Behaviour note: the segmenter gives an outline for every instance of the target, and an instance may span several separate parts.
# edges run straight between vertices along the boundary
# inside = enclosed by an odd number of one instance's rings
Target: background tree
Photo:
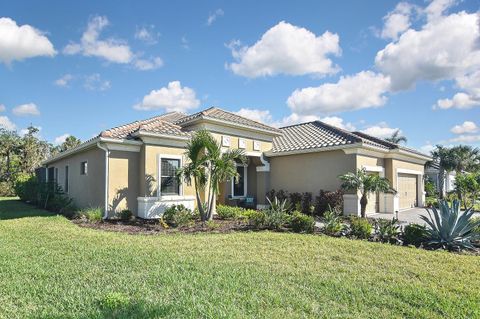
[[[2,195],[11,195],[11,192],[9,190],[13,189],[13,184],[14,178],[16,174],[19,170],[19,154],[21,143],[19,135],[14,131],[9,131],[0,128],[0,182],[2,182]]]
[[[457,173],[468,172],[475,172],[479,170],[480,164],[480,150],[471,146],[465,145],[459,145],[451,148],[454,164],[454,169]]]
[[[438,177],[438,183],[440,199],[443,199],[445,196],[445,191],[444,187],[445,183],[445,178],[447,174],[454,170],[456,166],[455,155],[451,148],[445,147],[440,145],[436,145],[435,149],[431,153],[434,162],[438,164],[439,168]]]
[[[36,168],[40,166],[42,161],[49,157],[50,153],[50,148],[48,143],[38,138],[37,135],[39,131],[38,128],[31,126],[27,127],[27,132],[20,140],[20,144],[19,153],[21,160],[21,172],[25,174],[33,174]]]
[[[74,136],[71,135],[67,137],[64,142],[57,147],[56,151],[59,152],[63,152],[67,150],[75,147],[81,144],[81,140],[77,138]]]
[[[372,193],[387,192],[396,192],[391,187],[388,179],[379,176],[375,174],[368,174],[365,169],[358,169],[356,173],[352,173],[352,172],[339,176],[339,178],[342,182],[341,186],[343,190],[350,191],[355,191],[360,192],[361,196],[360,202],[361,208],[361,217],[366,219],[366,209],[368,202],[368,195]]]
[[[406,144],[407,142],[407,138],[404,136],[400,134],[400,130],[398,129],[389,137],[385,138],[386,141],[393,143],[398,144],[402,142]]]

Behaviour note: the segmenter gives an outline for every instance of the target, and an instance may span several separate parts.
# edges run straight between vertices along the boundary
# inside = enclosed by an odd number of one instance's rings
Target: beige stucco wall
[[[359,168],[359,169],[365,166],[375,166],[384,167],[384,160],[385,159],[372,156],[361,155],[357,155],[356,158],[357,164],[357,168]]]
[[[109,207],[110,212],[118,212],[124,209],[130,209],[135,215],[137,211],[137,199],[139,192],[139,175],[138,175],[140,163],[139,160],[141,155],[137,152],[121,151],[110,151],[109,162]]]
[[[146,197],[152,197],[157,196],[158,180],[158,160],[160,154],[163,157],[168,157],[168,155],[181,156],[183,157],[181,166],[185,164],[185,156],[184,158],[185,149],[181,147],[170,147],[151,145],[145,145],[144,149],[145,169],[143,174],[144,178],[140,180],[144,185],[141,189]],[[187,185],[186,183],[182,183],[183,191],[183,196],[188,196],[195,195],[195,190],[193,180],[191,185]],[[153,183],[148,183],[148,178],[153,178]]]
[[[273,157],[270,158],[271,169],[270,178],[270,188],[278,190],[282,189],[292,192],[311,192],[315,195],[321,190],[333,191],[339,188],[341,184],[338,176],[347,172],[353,172],[356,167],[356,155],[352,154],[346,154],[340,149],[335,151],[330,151]]]
[[[65,166],[69,165],[69,189],[68,196],[73,198],[75,204],[78,208],[93,207],[104,207],[105,183],[105,152],[96,147],[89,149],[69,156],[49,164],[48,167],[53,167],[58,168],[58,183],[63,189],[65,182]],[[81,163],[85,161],[88,161],[88,171],[87,175],[80,175]]]
[[[424,165],[405,161],[393,159],[386,159],[386,177],[390,180],[392,181],[392,185],[395,189],[396,188],[397,182],[397,169],[405,169],[422,172],[423,175],[424,171]]]
[[[254,139],[241,137],[229,134],[225,134],[211,133],[214,138],[222,145],[222,136],[229,136],[230,138],[230,149],[238,149],[239,143],[239,139],[241,139],[245,140],[246,144],[246,146],[244,150],[246,152],[258,152],[253,150]],[[261,152],[265,152],[271,150],[272,146],[272,143],[267,141],[260,141],[259,139],[260,145],[260,150]]]

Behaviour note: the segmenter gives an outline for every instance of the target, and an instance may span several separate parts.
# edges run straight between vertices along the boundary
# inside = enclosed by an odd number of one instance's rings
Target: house
[[[431,158],[416,151],[357,132],[350,132],[316,121],[278,129],[217,108],[213,107],[191,115],[174,112],[127,124],[103,131],[97,136],[44,162],[47,180],[57,182],[79,207],[92,206],[103,206],[106,213],[105,217],[123,209],[129,209],[140,218],[158,218],[168,206],[179,203],[193,209],[195,204],[194,185],[177,182],[174,171],[185,163],[184,155],[186,144],[195,131],[206,129],[226,148],[239,148],[244,150],[248,160],[246,165],[238,165],[239,182],[229,181],[222,185],[218,199],[219,203],[234,204],[244,197],[255,198],[257,207],[266,206],[265,193],[271,189],[283,189],[292,192],[311,192],[315,195],[320,190],[337,190],[340,186],[339,175],[361,168],[388,178],[398,193],[373,195],[367,212],[392,212],[424,204],[423,182],[424,164]],[[358,215],[360,211],[359,194],[345,194],[345,213]]]
[[[438,163],[433,161],[434,162],[427,163],[425,170],[426,179],[427,178],[434,183],[435,186],[437,191],[440,192],[439,173],[439,165]],[[455,170],[450,172],[446,172],[445,175],[444,185],[443,186],[444,192],[449,192],[454,191],[455,187],[455,180],[456,174]]]

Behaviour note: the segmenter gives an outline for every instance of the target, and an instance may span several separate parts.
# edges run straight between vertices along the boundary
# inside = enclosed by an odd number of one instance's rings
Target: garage
[[[398,189],[397,189],[399,197],[399,209],[405,209],[411,208],[417,206],[417,175],[409,174],[404,174],[400,173],[398,176]]]

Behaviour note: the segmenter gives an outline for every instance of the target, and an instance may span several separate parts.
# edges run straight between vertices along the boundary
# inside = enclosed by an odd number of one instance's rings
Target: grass
[[[55,216],[13,200],[1,199],[0,204],[0,216],[9,216],[9,220],[0,220],[0,318],[246,318],[307,318],[311,317],[358,318],[480,318],[480,257],[434,252],[375,243],[310,235],[264,232],[182,235],[130,235],[122,233],[105,232],[79,227],[60,216]]]

